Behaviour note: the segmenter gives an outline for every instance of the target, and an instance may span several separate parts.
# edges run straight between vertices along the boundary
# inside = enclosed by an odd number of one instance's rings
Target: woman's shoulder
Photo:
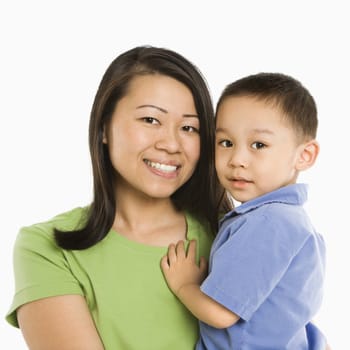
[[[199,252],[199,256],[203,256],[207,258],[209,257],[210,248],[214,238],[214,234],[211,229],[208,221],[203,219],[203,221],[190,213],[186,213],[187,227],[187,240],[192,240],[193,239],[197,241],[198,250]]]
[[[45,223],[50,224],[55,228],[62,231],[67,231],[74,230],[80,228],[85,225],[88,216],[89,206],[84,207],[77,207],[73,209],[59,214],[54,217],[50,220]]]
[[[40,240],[44,239],[54,242],[53,233],[55,229],[63,231],[68,231],[76,229],[83,226],[86,221],[88,211],[89,207],[88,206],[84,207],[77,207],[68,211],[59,214],[55,216],[48,220],[40,222],[27,226],[21,227],[18,234],[17,241],[31,241],[35,244],[32,240]]]
[[[211,231],[209,221],[204,219],[201,219],[189,212],[186,212],[186,219],[188,228],[188,232],[192,232],[192,231],[211,236],[213,235],[213,232]]]

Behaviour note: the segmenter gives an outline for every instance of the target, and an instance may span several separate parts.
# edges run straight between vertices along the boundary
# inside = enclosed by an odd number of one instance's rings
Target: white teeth
[[[152,162],[148,160],[146,160],[146,163],[153,168],[160,170],[164,172],[168,172],[168,173],[176,171],[177,167],[178,166],[168,165],[167,165],[159,163]]]

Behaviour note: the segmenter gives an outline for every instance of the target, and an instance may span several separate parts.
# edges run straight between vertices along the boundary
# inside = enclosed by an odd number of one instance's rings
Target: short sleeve
[[[16,239],[13,255],[13,263],[15,279],[15,294],[9,311],[6,316],[6,320],[15,327],[18,327],[16,312],[17,308],[26,303],[43,298],[60,295],[71,294],[75,294],[84,295],[78,282],[72,273],[65,257],[64,251],[57,246],[54,241],[52,232],[52,228],[44,224],[33,225],[33,226],[21,229]]]
[[[287,269],[294,256],[305,242],[301,239],[296,239],[291,236],[283,222],[273,222],[264,215],[260,215],[256,220],[247,220],[215,251],[212,257],[210,274],[203,283],[201,287],[203,292],[240,316],[243,320],[248,320],[259,306],[263,303],[280,280]],[[225,229],[230,231],[230,225]]]

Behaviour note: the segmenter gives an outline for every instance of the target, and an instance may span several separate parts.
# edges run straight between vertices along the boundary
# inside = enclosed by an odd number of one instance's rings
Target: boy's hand
[[[189,244],[187,255],[186,253],[183,241],[179,241],[176,245],[172,244],[169,246],[168,253],[161,260],[161,267],[169,288],[173,291],[174,294],[178,296],[181,289],[187,285],[200,285],[207,275],[207,263],[204,257],[200,258],[199,267],[196,263],[196,241],[192,240]]]

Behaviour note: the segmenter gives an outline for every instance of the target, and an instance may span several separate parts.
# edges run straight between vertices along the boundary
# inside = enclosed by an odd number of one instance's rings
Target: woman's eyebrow
[[[199,119],[198,115],[194,114],[184,114],[183,117],[194,118],[195,118]]]
[[[147,108],[153,108],[158,110],[164,113],[168,113],[168,111],[158,106],[149,104],[145,104],[147,105],[141,105],[136,108],[136,109]]]
[[[147,108],[153,108],[158,110],[164,113],[168,113],[169,112],[165,109],[161,107],[155,105],[149,104],[144,104],[146,105],[141,105],[136,108],[136,109]],[[199,118],[198,115],[194,114],[183,114],[183,118],[184,117]]]

